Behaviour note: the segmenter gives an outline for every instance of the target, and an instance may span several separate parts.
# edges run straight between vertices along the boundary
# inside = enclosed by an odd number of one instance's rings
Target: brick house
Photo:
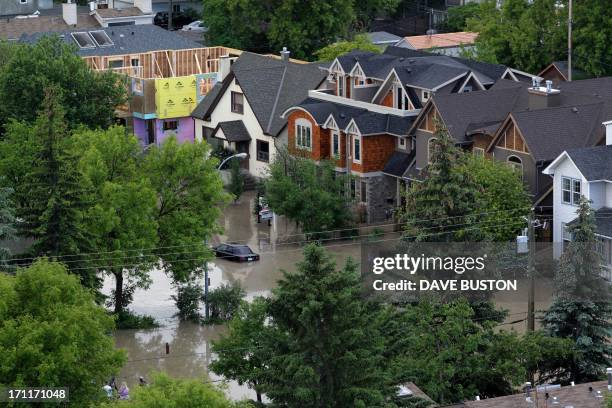
[[[448,95],[489,89],[498,79],[505,78],[509,81],[531,81],[525,74],[500,65],[488,64],[390,46],[381,54],[359,51],[354,51],[336,58],[327,68],[327,88],[309,91],[308,98],[288,108],[282,115],[288,120],[288,148],[291,153],[316,160],[334,160],[338,172],[349,173],[354,176],[350,189],[362,221],[370,223],[382,222],[392,217],[394,211],[401,202],[401,191],[407,180],[403,177],[406,170],[414,166],[416,158],[414,140],[407,136],[422,109],[434,95]]]

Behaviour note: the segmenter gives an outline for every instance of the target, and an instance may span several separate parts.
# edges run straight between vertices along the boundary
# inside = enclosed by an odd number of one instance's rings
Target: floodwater
[[[129,360],[122,370],[118,380],[136,386],[139,375],[149,379],[150,371],[164,371],[173,377],[186,378],[198,378],[211,381],[223,387],[229,397],[235,400],[255,397],[255,393],[246,386],[228,382],[208,371],[207,367],[213,357],[210,351],[211,341],[224,334],[225,326],[203,326],[187,322],[180,322],[175,316],[177,310],[170,296],[175,293],[170,280],[161,270],[154,270],[151,275],[153,283],[148,290],[136,290],[131,308],[134,313],[151,315],[161,324],[160,328],[149,330],[120,330],[115,333],[116,346],[127,350]],[[291,244],[282,243],[300,241],[292,224],[280,219],[272,227],[265,222],[258,224],[253,213],[255,192],[246,192],[238,204],[229,205],[219,221],[225,234],[214,238],[215,243],[233,241],[247,244],[262,256],[259,262],[240,264],[224,260],[216,260],[209,264],[211,288],[230,282],[239,282],[246,292],[248,299],[268,295],[282,274],[280,270],[295,271],[295,264],[302,259],[302,249],[298,242]],[[495,295],[494,300],[498,307],[509,310],[509,317],[501,329],[514,329],[522,333],[526,329],[527,292]],[[360,245],[359,241],[342,241],[327,245],[339,265],[343,264],[348,256],[359,261]],[[547,308],[550,288],[536,287],[536,310]],[[105,280],[104,293],[109,294],[115,283],[109,278]],[[166,354],[166,342],[169,346],[169,354]]]
[[[132,385],[137,385],[139,376],[149,378],[150,371],[164,371],[173,377],[209,379],[222,386],[222,379],[207,370],[207,366],[213,357],[210,352],[210,343],[224,333],[225,326],[203,326],[187,322],[180,322],[175,316],[177,310],[171,297],[175,292],[170,280],[161,270],[154,270],[151,275],[152,283],[148,290],[136,290],[131,308],[134,313],[151,315],[161,324],[160,328],[148,330],[120,330],[115,333],[116,346],[128,352],[128,361],[122,370],[118,379]],[[225,233],[215,238],[214,243],[231,241],[248,244],[254,251],[260,253],[260,261],[240,264],[221,259],[209,263],[211,289],[228,282],[239,282],[247,294],[247,299],[268,295],[282,274],[279,270],[295,271],[295,264],[302,259],[302,247],[298,244],[283,244],[286,240],[298,241],[293,224],[280,219],[272,227],[266,222],[258,223],[253,211],[255,198],[254,192],[245,192],[240,202],[227,207],[219,222]],[[360,254],[359,243],[355,241],[330,245],[338,264],[343,264],[348,256],[357,260]],[[255,393],[246,386],[241,386],[234,382],[227,382],[225,391],[232,399],[255,398]],[[107,295],[115,285],[112,278],[106,278],[103,291]],[[166,342],[169,346],[169,354],[166,354]]]

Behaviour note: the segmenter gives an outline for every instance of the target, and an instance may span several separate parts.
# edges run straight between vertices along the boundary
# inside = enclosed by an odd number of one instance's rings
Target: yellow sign
[[[185,117],[190,115],[197,105],[196,92],[196,79],[194,75],[189,76],[159,79],[155,79],[156,101],[156,116],[161,119],[172,118]]]

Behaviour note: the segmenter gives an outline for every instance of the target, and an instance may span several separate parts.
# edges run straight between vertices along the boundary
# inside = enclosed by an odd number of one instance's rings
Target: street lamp
[[[242,159],[247,157],[248,155],[247,153],[241,152],[243,153],[238,153],[230,156],[225,159],[221,162],[217,168],[217,170],[221,170],[221,169],[225,163],[234,158],[238,158]]]

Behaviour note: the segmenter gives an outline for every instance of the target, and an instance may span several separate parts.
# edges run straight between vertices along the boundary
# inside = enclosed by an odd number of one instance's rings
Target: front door
[[[241,141],[235,143],[236,147],[236,153],[245,153],[249,154],[249,149],[250,141]],[[248,157],[240,160],[241,166],[241,168],[248,170],[249,168],[249,158],[251,157],[246,156]]]

